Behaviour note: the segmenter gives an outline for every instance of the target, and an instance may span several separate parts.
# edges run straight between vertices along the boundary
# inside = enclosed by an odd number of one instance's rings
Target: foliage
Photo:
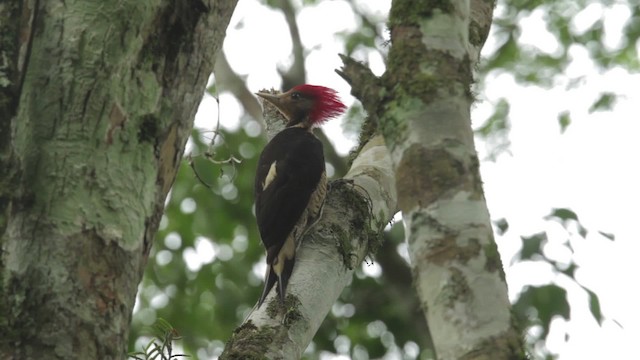
[[[198,131],[193,132],[191,140],[195,170],[184,160],[172,190],[138,297],[138,309],[133,318],[130,349],[139,349],[145,341],[143,330],[158,318],[166,319],[182,336],[178,343],[187,353],[200,358],[217,356],[235,328],[241,323],[257,300],[262,289],[263,249],[260,244],[253,214],[253,174],[257,160],[257,150],[263,146],[263,138],[248,136],[243,129],[233,132],[221,129],[218,141],[212,149],[214,159],[222,160],[232,156],[240,157],[242,162],[235,166],[217,164],[197,155],[207,153],[209,140]],[[320,329],[310,350],[315,358],[321,351],[340,352],[367,352],[370,357],[380,357],[389,351],[416,353],[425,346],[424,338],[414,333],[403,331],[407,324],[414,323],[411,327],[426,332],[426,325],[420,314],[416,297],[410,290],[410,273],[406,262],[396,254],[396,264],[404,273],[406,283],[392,291],[382,291],[383,280],[366,274],[360,269],[351,287],[347,288]],[[403,240],[402,226],[396,224],[389,233],[386,243],[393,249]],[[407,312],[403,306],[412,295],[411,311]],[[393,272],[387,271],[384,276],[391,276]],[[207,184],[200,183],[198,176]],[[417,315],[420,322],[413,321]],[[362,268],[375,264],[371,262]],[[237,155],[232,152],[239,148]]]
[[[166,321],[160,318],[155,323],[152,328],[153,336],[149,342],[143,347],[142,351],[128,353],[129,358],[137,360],[166,360],[190,357],[188,355],[180,354],[173,354],[173,342],[181,339],[176,330]]]
[[[588,307],[595,320],[601,325],[604,318],[600,306],[599,296],[586,287],[580,284],[575,277],[575,273],[579,266],[571,259],[567,262],[555,260],[544,248],[551,242],[559,242],[571,252],[573,252],[571,242],[579,239],[586,240],[589,230],[580,223],[578,216],[574,211],[564,208],[552,209],[550,214],[544,218],[549,221],[560,223],[566,232],[567,240],[549,239],[547,232],[542,232],[527,236],[521,236],[522,248],[518,255],[512,260],[512,264],[519,262],[530,262],[550,265],[554,274],[575,284],[587,294],[589,300]],[[571,319],[571,307],[567,298],[568,291],[576,291],[560,285],[560,280],[553,283],[537,286],[526,286],[521,292],[513,305],[513,310],[527,328],[541,327],[541,331],[533,332],[527,339],[531,349],[537,348],[539,356],[547,358],[552,357],[542,346],[535,346],[542,343],[549,333],[552,321],[559,316],[567,321]],[[502,228],[509,228],[503,218]]]
[[[586,53],[590,61],[602,72],[618,68],[633,72],[640,70],[640,59],[636,45],[640,37],[640,7],[632,1],[603,1],[585,0],[573,1],[563,0],[559,1],[541,0],[536,1],[517,0],[499,2],[495,12],[492,33],[495,44],[483,54],[485,58],[481,63],[478,92],[482,93],[485,79],[504,74],[512,75],[519,84],[549,88],[559,85],[569,91],[588,85],[586,75],[580,72],[567,75],[567,70],[581,53]],[[603,89],[599,97],[590,104],[583,102],[589,113],[610,110],[614,107],[618,95],[613,92]],[[495,159],[495,155],[508,149],[508,132],[489,133],[479,130],[478,136],[498,144],[489,158]],[[496,113],[485,120],[480,129],[484,129],[496,121],[496,116],[507,124],[501,127],[509,129],[508,106],[506,114],[500,110],[505,107],[501,100],[495,107]],[[562,133],[571,123],[571,113],[563,110],[557,118]],[[544,46],[530,42],[534,32],[544,40]],[[616,24],[621,24],[622,37],[618,37]]]
[[[256,166],[258,149],[263,146],[262,139],[249,137],[244,129],[233,132],[221,130],[213,149],[215,159],[220,160],[234,155],[231,151],[241,153],[242,163],[235,166],[216,164],[199,155],[208,151],[208,142],[199,131],[194,131],[191,138],[194,167],[183,161],[166,206],[165,212],[139,294],[139,305],[143,310],[134,315],[131,340],[137,339],[141,326],[151,323],[158,317],[166,319],[182,333],[184,349],[194,354],[202,348],[209,357],[220,351],[223,344],[260,294],[261,279],[250,271],[261,257],[263,251],[256,241],[258,234],[251,211],[253,204],[253,172]],[[197,180],[196,172],[204,183]]]

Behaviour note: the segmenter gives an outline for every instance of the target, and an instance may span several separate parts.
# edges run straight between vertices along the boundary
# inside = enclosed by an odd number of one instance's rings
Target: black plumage
[[[321,142],[307,129],[300,127],[289,127],[277,134],[265,147],[260,157],[255,182],[256,218],[263,243],[267,251],[267,262],[268,266],[266,284],[259,302],[260,306],[277,280],[279,280],[278,293],[283,302],[287,284],[295,262],[295,248],[299,243],[299,237],[304,229],[294,229],[298,226],[307,227],[308,221],[300,218],[305,214],[313,195],[321,181],[326,181],[323,148]],[[277,264],[276,258],[288,241],[293,241],[293,254],[286,254],[283,258],[285,264]],[[281,273],[277,275],[278,269],[272,267],[280,267]]]
[[[258,304],[260,306],[277,281],[280,301],[284,302],[287,285],[294,269],[296,251],[304,234],[320,217],[326,194],[327,184],[322,144],[312,133],[313,129],[330,119],[343,113],[346,107],[339,99],[335,90],[321,86],[305,84],[294,87],[283,94],[276,94],[261,92],[256,94],[273,105],[287,120],[286,128],[275,136],[267,145],[260,156],[255,182],[256,216],[261,238],[267,252],[267,271],[264,290]]]

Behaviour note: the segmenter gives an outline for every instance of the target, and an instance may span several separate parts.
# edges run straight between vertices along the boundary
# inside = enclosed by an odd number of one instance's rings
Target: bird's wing
[[[317,186],[324,171],[324,158],[322,152],[322,146],[317,138],[304,130],[305,134],[285,131],[277,135],[265,148],[261,157],[261,166],[258,170],[255,184],[256,202],[256,217],[263,243],[270,254],[277,254],[308,204],[311,195]]]

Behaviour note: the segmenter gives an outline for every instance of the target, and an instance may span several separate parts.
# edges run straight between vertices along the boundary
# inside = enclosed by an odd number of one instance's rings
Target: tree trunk
[[[394,0],[389,19],[391,39],[387,70],[381,78],[372,77],[364,66],[348,58],[344,58],[343,76],[351,83],[354,95],[360,99],[372,119],[376,120],[390,150],[398,194],[398,207],[402,210],[415,284],[426,315],[438,359],[511,359],[526,358],[520,334],[511,315],[503,269],[494,239],[479,172],[479,162],[475,151],[470,116],[472,72],[490,28],[494,1],[427,1],[416,7],[414,1]]]
[[[172,183],[216,54],[220,49],[236,1],[161,1],[75,2],[27,0],[0,4],[0,21],[3,36],[0,40],[0,157],[0,240],[2,245],[0,299],[0,359],[100,359],[123,358],[126,352],[128,328],[137,288],[163,209],[165,199]]]
[[[479,162],[475,150],[470,118],[472,72],[489,29],[493,5],[492,1],[465,1],[461,0],[425,2],[423,9],[416,9],[411,1],[395,0],[392,5],[389,21],[391,40],[387,72],[382,76],[380,85],[386,95],[376,109],[381,129],[389,146],[398,190],[398,203],[403,215],[416,287],[423,304],[439,359],[508,359],[525,358],[519,332],[513,326],[503,269],[494,239],[479,172]]]

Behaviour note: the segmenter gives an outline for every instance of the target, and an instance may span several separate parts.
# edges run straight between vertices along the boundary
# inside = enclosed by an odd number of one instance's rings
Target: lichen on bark
[[[11,41],[16,47],[2,47],[12,61],[12,98],[7,102],[5,87],[0,93],[1,121],[3,141],[0,150],[0,166],[12,166],[11,177],[0,171],[0,202],[3,206],[1,239],[2,247],[0,304],[2,308],[0,358],[122,358],[126,352],[129,322],[137,288],[162,212],[165,198],[173,181],[196,110],[212,68],[212,57],[221,47],[225,29],[235,5],[235,0],[198,2],[187,6],[171,0],[144,2],[126,0],[115,3],[40,1],[23,1],[10,31],[2,33],[0,41]],[[6,197],[5,184],[11,184],[12,196]],[[0,20],[4,20],[6,7],[0,5]],[[150,43],[159,45],[147,51]]]

